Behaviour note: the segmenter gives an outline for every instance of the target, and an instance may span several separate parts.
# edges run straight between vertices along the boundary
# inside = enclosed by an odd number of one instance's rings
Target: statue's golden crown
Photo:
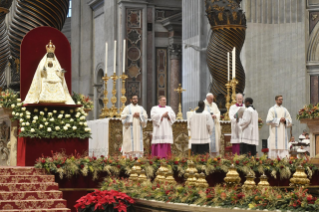
[[[51,40],[50,40],[49,44],[46,45],[47,54],[48,53],[54,53],[55,51],[55,45],[53,44]]]

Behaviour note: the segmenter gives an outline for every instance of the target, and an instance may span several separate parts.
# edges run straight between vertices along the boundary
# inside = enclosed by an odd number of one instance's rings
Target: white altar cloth
[[[110,119],[106,118],[108,119],[100,119],[89,121],[88,122],[88,126],[91,130],[91,137],[93,137],[89,139],[89,156],[91,156],[100,157],[101,155],[108,156],[109,150],[109,121]]]

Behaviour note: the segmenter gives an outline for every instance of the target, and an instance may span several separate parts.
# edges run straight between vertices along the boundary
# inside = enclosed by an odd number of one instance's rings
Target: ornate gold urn
[[[225,183],[229,186],[232,186],[240,183],[241,179],[239,176],[239,175],[234,165],[232,164],[227,173],[225,178],[224,179]]]
[[[168,182],[170,184],[176,184],[175,178],[173,176],[173,172],[172,171],[168,171],[166,174],[165,182]]]
[[[137,160],[134,164],[133,168],[132,166],[132,170],[138,171],[136,172],[139,174],[141,170],[141,165]]]
[[[199,173],[201,174],[195,174],[195,176],[197,179],[197,180],[195,184],[196,187],[206,188],[209,187],[209,186],[206,180],[206,175],[203,173]]]
[[[196,179],[195,174],[192,170],[191,172],[187,174],[187,179],[185,183],[185,185],[190,186],[194,186],[196,185],[197,177]]]
[[[185,174],[190,174],[188,173],[193,172],[194,174],[199,172],[197,171],[199,170],[197,170],[195,165],[193,161],[189,161],[188,163],[188,167],[185,172],[187,173]]]
[[[133,170],[133,168],[130,173],[129,179],[133,181],[137,181],[138,179],[138,174],[137,170]]]
[[[268,178],[267,177],[263,172],[263,174],[260,178],[260,182],[258,184],[259,189],[260,188],[269,187],[270,185],[268,182]]]
[[[140,172],[139,176],[138,177],[138,182],[140,182],[141,183],[146,181],[147,179],[146,173],[144,169],[143,168]]]
[[[303,167],[300,164],[297,168],[296,172],[293,174],[293,178],[290,179],[290,186],[299,187],[305,187],[309,186],[310,180],[308,179]]]
[[[158,183],[164,182],[165,178],[165,173],[161,172],[163,171],[158,170],[156,173],[156,177],[154,181]]]
[[[158,172],[162,172],[162,173],[165,177],[166,173],[170,170],[168,168],[167,163],[163,162],[162,164],[161,162],[161,165],[158,170]]]
[[[250,171],[246,177],[246,181],[245,181],[243,186],[241,187],[245,190],[251,190],[255,188],[256,186],[255,180],[254,182],[255,177]]]
[[[131,170],[129,179],[133,181],[137,181],[138,179],[138,177],[141,171],[141,167],[140,163],[136,161],[134,164],[134,165]]]

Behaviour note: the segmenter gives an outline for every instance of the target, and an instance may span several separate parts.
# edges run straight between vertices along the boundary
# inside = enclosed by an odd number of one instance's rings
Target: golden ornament
[[[310,181],[307,176],[304,169],[300,164],[297,168],[296,172],[293,174],[293,178],[290,179],[290,186],[299,187],[305,187],[309,186]]]
[[[173,176],[173,172],[172,171],[168,171],[166,174],[166,177],[165,182],[168,182],[170,184],[176,184],[175,178]]]
[[[268,182],[268,178],[263,172],[263,174],[260,178],[260,182],[258,183],[258,187],[262,188],[267,187],[271,186],[270,185]]]
[[[138,182],[142,183],[143,182],[147,180],[147,178],[145,170],[144,169],[140,171],[140,175],[138,177]]]
[[[244,190],[251,190],[255,188],[256,186],[255,180],[254,182],[255,177],[250,171],[246,177],[246,181],[245,181],[243,186],[242,186]]]
[[[197,178],[196,184],[195,182],[196,187],[206,188],[209,187],[209,186],[206,180],[206,175],[203,173],[199,173],[201,174],[195,174],[195,178],[196,176]]]
[[[196,185],[197,177],[196,179],[195,174],[192,170],[191,172],[187,174],[187,179],[185,185],[190,186],[194,186]]]
[[[234,165],[235,164],[232,164],[227,173],[225,178],[224,179],[225,183],[229,186],[234,186],[232,185],[240,184],[241,178],[240,178],[238,173]]]

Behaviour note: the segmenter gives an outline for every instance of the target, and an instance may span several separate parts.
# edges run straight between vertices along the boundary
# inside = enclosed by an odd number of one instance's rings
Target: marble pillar
[[[169,98],[169,104],[172,108],[177,115],[178,110],[179,100],[179,95],[178,93],[174,91],[178,87],[181,82],[181,45],[175,44],[173,44],[169,46],[170,54],[170,78],[169,89],[170,93]]]

